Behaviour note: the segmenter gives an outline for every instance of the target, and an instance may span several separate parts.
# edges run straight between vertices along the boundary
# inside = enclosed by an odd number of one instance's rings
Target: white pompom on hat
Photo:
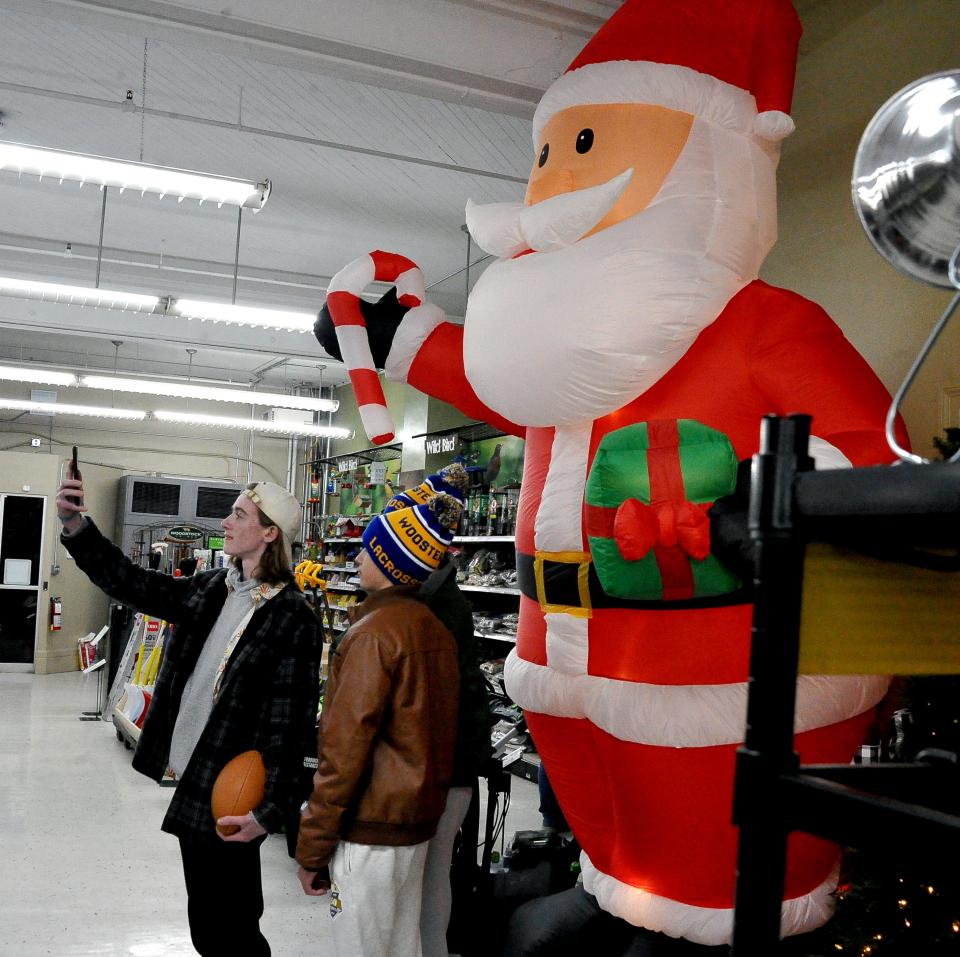
[[[776,143],[791,133],[795,127],[789,115],[802,25],[789,0],[628,0],[600,29],[557,81],[547,90],[537,108],[533,124],[534,151],[539,149],[542,129],[553,115],[567,107],[591,104],[641,103],[663,106]]]

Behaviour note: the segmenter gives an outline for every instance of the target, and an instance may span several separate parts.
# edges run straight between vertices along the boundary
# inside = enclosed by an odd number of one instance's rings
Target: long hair
[[[255,569],[252,577],[263,583],[271,585],[278,584],[282,585],[293,581],[294,576],[283,546],[283,531],[258,507],[259,522],[261,526],[267,528],[273,526],[277,527],[278,534],[277,538],[267,544]],[[231,556],[231,565],[242,571],[242,562],[238,556]],[[246,486],[246,490],[253,490],[257,483],[253,483]]]

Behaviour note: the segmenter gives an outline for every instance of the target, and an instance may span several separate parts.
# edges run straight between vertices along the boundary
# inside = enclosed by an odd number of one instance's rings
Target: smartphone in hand
[[[71,477],[76,480],[82,480],[82,476],[78,464],[78,450],[76,446],[72,446],[72,457],[70,463],[71,473]],[[82,495],[77,494],[71,496],[75,504],[79,506],[83,505],[83,500]]]

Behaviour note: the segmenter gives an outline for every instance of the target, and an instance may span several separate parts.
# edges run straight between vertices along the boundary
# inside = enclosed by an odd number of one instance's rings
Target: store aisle
[[[78,721],[80,712],[93,706],[96,677],[74,673],[61,675],[0,674],[0,957],[189,957],[194,954],[188,936],[180,859],[176,840],[159,829],[171,793],[131,770],[130,753],[117,741],[112,724]],[[335,957],[323,939],[325,901],[303,896],[282,836],[270,836],[262,849],[265,908],[263,927],[277,957]],[[536,786],[515,778],[506,834],[538,825]]]
[[[186,928],[185,899],[177,842],[158,829],[171,793],[131,770],[129,753],[116,739],[112,724],[78,721],[80,711],[92,707],[96,679],[75,674],[61,675],[0,674],[0,957],[187,957],[194,954]],[[304,897],[282,837],[271,836],[262,849],[265,903],[264,929],[277,957],[334,957],[322,941],[324,902]]]

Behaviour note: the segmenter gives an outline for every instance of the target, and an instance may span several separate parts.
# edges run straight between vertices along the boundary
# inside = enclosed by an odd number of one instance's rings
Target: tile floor
[[[0,674],[0,957],[185,957],[194,953],[188,937],[179,853],[174,839],[158,830],[170,793],[131,770],[129,753],[117,739],[112,724],[78,721],[78,713],[93,706],[96,678],[77,674],[58,675]],[[323,939],[322,902],[303,896],[282,837],[270,837],[262,851],[265,901],[264,931],[277,957],[335,957]],[[540,826],[535,785],[515,777],[506,833]]]

